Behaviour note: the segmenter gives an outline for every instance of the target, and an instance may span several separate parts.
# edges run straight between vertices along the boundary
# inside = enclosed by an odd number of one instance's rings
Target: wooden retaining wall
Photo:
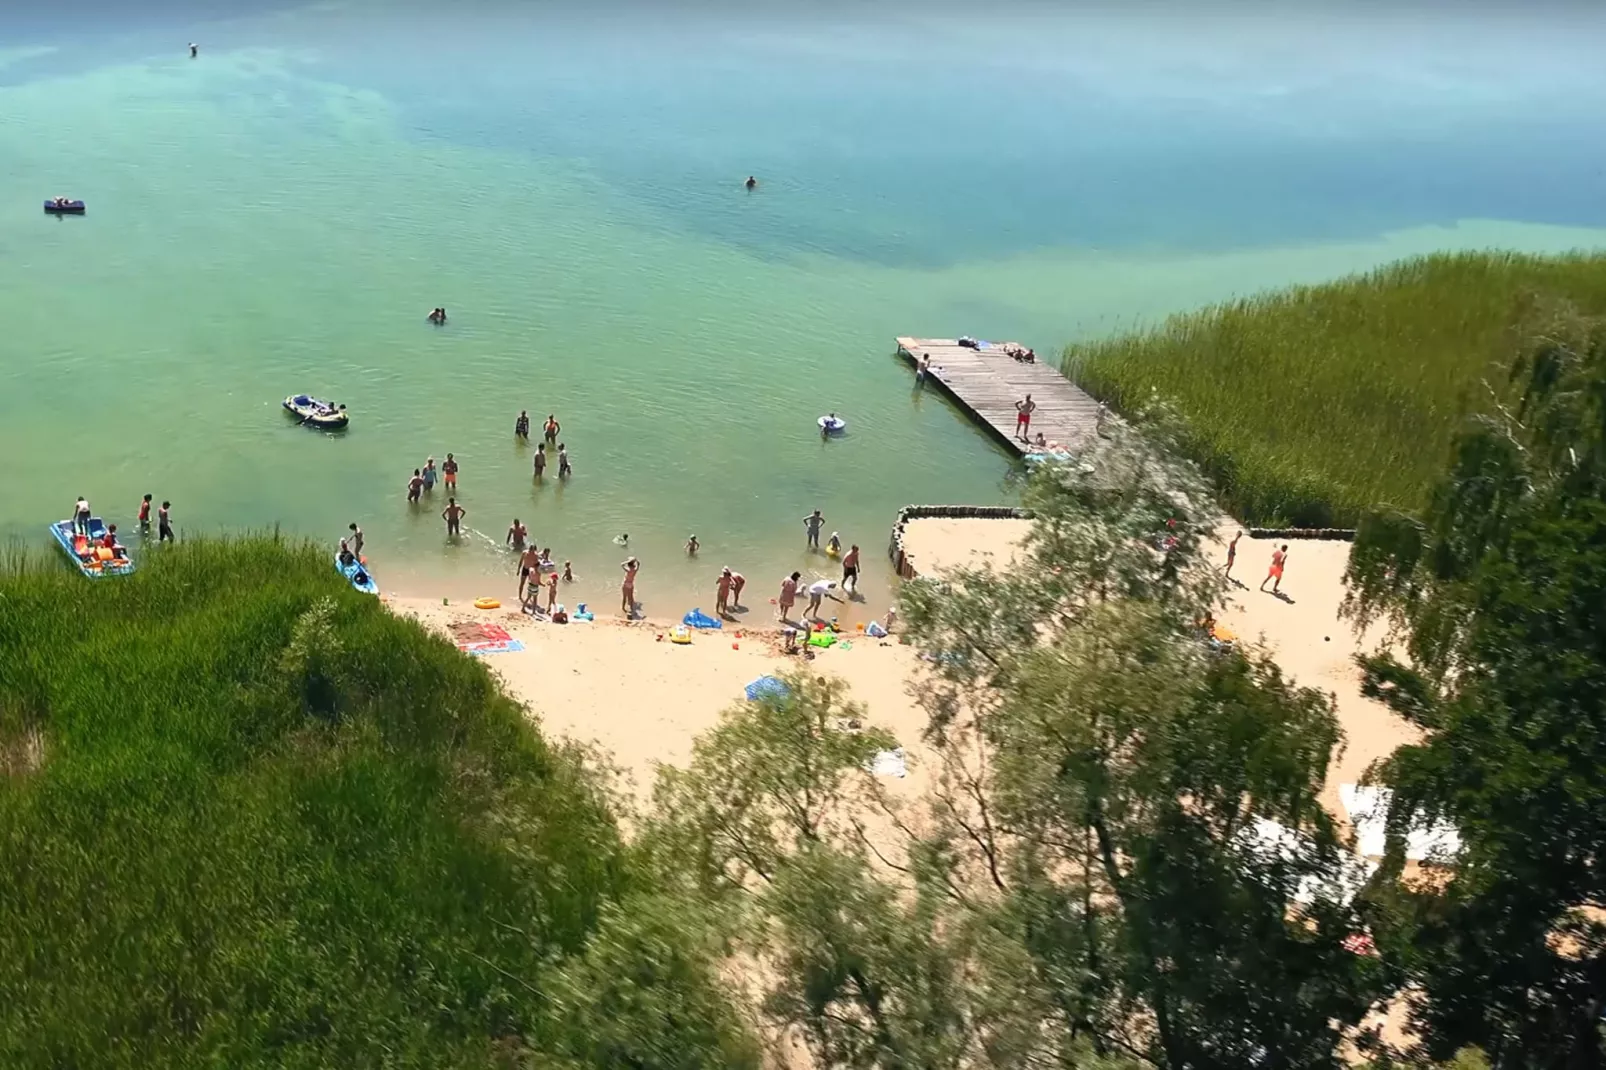
[[[904,528],[909,520],[931,518],[956,519],[1032,519],[1030,511],[1006,506],[924,505],[910,505],[899,510],[893,527],[889,543],[889,556],[896,572],[902,579],[913,579],[916,575],[911,556],[905,552],[903,545]]]

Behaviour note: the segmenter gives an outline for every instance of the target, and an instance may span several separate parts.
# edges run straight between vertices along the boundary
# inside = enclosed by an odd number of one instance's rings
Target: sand
[[[1009,568],[1017,560],[1020,542],[1030,528],[1031,522],[1023,519],[973,519],[921,518],[908,521],[904,528],[903,545],[906,556],[919,575],[932,575],[951,568],[978,567],[988,563],[1001,570]]]

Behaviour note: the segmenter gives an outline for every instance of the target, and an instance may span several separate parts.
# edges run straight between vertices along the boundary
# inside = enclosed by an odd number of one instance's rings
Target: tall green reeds
[[[613,817],[577,761],[547,745],[479,664],[343,584],[324,551],[259,537],[183,544],[139,554],[140,571],[129,579],[88,581],[53,559],[13,552],[0,563],[0,1067],[481,1066],[531,1050],[584,1051],[587,1038],[565,1036],[564,1008],[546,1005],[542,978],[587,948],[588,936],[631,884]]]
[[[1414,510],[1444,466],[1451,437],[1467,414],[1489,408],[1506,394],[1508,369],[1524,328],[1538,305],[1562,299],[1591,314],[1606,313],[1606,254],[1541,257],[1504,253],[1466,253],[1409,260],[1336,282],[1259,295],[1171,318],[1150,331],[1067,347],[1063,358],[1067,374],[1121,411],[1140,410],[1152,400],[1166,401],[1185,423],[1183,442],[1216,482],[1225,505],[1246,522],[1308,526],[1349,525],[1366,509],[1385,504]]]

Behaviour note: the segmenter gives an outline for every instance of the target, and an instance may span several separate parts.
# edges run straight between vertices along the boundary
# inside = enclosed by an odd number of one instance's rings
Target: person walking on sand
[[[515,435],[520,439],[528,442],[530,426],[530,421],[527,410],[522,410],[516,419],[515,428]]]
[[[457,477],[459,466],[452,453],[448,452],[445,461],[442,466],[445,486],[448,492],[455,492],[457,488]]]
[[[523,551],[528,530],[520,521],[518,517],[514,517],[507,534],[506,543],[518,552]]]
[[[818,619],[822,601],[838,585],[833,581],[819,580],[809,585],[808,590],[809,602],[804,616],[808,619]]]
[[[544,425],[544,437],[550,442],[555,442],[561,429],[560,423],[555,419],[555,415],[550,413]]]
[[[561,480],[568,478],[572,473],[572,469],[566,447],[563,443],[558,443],[558,478]]]
[[[808,547],[815,550],[819,549],[820,532],[823,526],[823,517],[820,509],[816,509],[802,520],[805,527]]]
[[[534,478],[538,480],[543,478],[545,469],[547,464],[547,458],[545,450],[545,442],[538,445],[533,462],[534,474]]]
[[[150,517],[152,506],[152,495],[148,493],[143,495],[137,514],[137,526],[142,536],[148,536],[150,529]]]
[[[1239,541],[1243,536],[1244,532],[1240,529],[1229,543],[1227,548],[1226,563],[1224,570],[1224,579],[1231,579],[1230,573],[1235,562],[1236,554],[1236,549]]]
[[[859,573],[860,551],[858,545],[853,544],[848,552],[842,559],[843,576],[842,586],[845,591],[857,592],[857,581]]]
[[[533,581],[537,586],[540,582],[540,560],[539,551],[532,545],[522,551],[519,561],[519,597],[522,604],[527,584]]]
[[[412,503],[419,503],[425,484],[425,479],[419,470],[415,469],[407,484],[407,502]]]
[[[1262,582],[1259,589],[1264,593],[1266,582],[1273,581],[1272,594],[1279,594],[1280,582],[1283,575],[1289,546],[1285,543],[1273,553],[1267,577]]]
[[[633,619],[635,611],[635,585],[640,566],[638,559],[634,555],[622,563],[621,567],[624,573],[624,577],[621,587],[621,610],[626,619]]]
[[[454,497],[448,497],[448,505],[441,515],[446,521],[448,537],[458,537],[461,533],[461,520],[466,514],[466,509],[458,505]]]
[[[351,534],[346,539],[353,554],[360,560],[362,555],[365,538],[362,529],[353,521],[347,526]]]
[[[1037,406],[1028,392],[1023,400],[1015,403],[1017,410],[1017,428],[1016,435],[1023,441],[1030,442],[1029,436],[1031,417]]]
[[[801,576],[801,572],[795,571],[783,580],[778,598],[779,620],[783,622],[787,621],[794,605]]]
[[[716,615],[725,616],[729,610],[729,600],[732,581],[732,574],[729,567],[723,567],[716,582]]]
[[[422,492],[432,492],[438,477],[438,470],[434,458],[431,456],[426,459],[426,463],[421,471],[423,481],[422,486]]]
[[[745,578],[741,573],[732,571],[731,575],[731,589],[728,605],[733,610],[742,608],[740,600],[742,590],[745,585]]]
[[[163,500],[158,513],[158,536],[159,544],[165,542],[174,540],[174,534],[170,519],[170,501]]]

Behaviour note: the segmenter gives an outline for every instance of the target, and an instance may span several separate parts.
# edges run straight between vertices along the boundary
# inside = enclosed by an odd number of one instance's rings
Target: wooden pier
[[[946,391],[958,405],[1020,455],[1035,449],[1015,436],[1018,403],[1029,393],[1036,404],[1029,429],[1033,439],[1041,431],[1049,442],[1073,449],[1088,443],[1096,435],[1100,404],[1040,357],[1033,363],[1016,360],[1006,352],[1005,345],[1015,348],[1015,343],[989,343],[987,348],[975,349],[959,345],[955,339],[896,338],[898,354],[915,367],[923,354],[931,358],[928,379]]]

